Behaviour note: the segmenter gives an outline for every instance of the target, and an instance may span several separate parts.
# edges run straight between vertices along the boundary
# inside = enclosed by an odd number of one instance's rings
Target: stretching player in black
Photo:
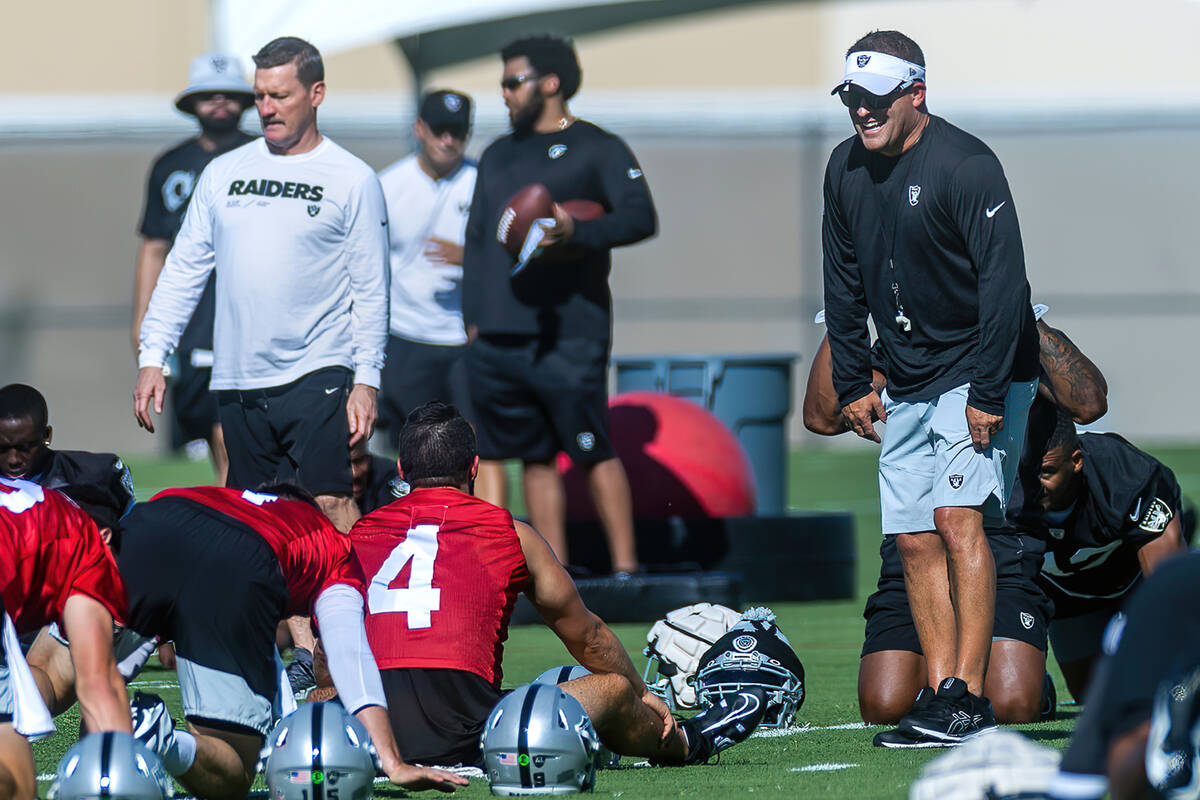
[[[481,157],[465,243],[463,316],[472,343],[468,356],[472,398],[476,398],[480,458],[489,460],[520,459],[524,462],[524,489],[531,523],[544,535],[561,561],[566,563],[565,494],[555,458],[563,450],[587,472],[589,486],[608,539],[613,571],[624,574],[637,568],[629,484],[609,438],[607,420],[607,370],[612,325],[609,279],[612,248],[640,241],[656,233],[655,210],[641,168],[627,146],[618,137],[572,115],[566,104],[579,87],[581,72],[572,43],[555,37],[539,36],[515,41],[502,51],[504,70],[501,85],[514,132],[492,143]],[[513,276],[514,260],[495,238],[496,225],[507,200],[523,187],[536,183],[544,184],[558,201],[581,199],[598,202],[606,212],[596,220],[574,220],[558,205],[545,254]]]

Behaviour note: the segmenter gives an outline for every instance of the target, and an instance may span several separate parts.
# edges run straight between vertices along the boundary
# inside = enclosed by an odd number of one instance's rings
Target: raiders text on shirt
[[[321,201],[324,191],[324,187],[319,185],[310,185],[306,183],[286,182],[264,179],[239,180],[231,181],[227,195],[245,195],[250,194],[267,197],[274,197],[291,198],[314,201]]]

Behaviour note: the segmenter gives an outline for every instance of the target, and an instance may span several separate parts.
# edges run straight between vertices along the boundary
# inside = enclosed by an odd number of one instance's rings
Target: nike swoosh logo
[[[986,218],[991,218],[1005,205],[1007,201],[1003,201],[993,208],[985,210]]]
[[[1138,501],[1133,512],[1130,515],[1130,520],[1136,523],[1139,519],[1140,509],[1142,502],[1142,498],[1138,498]]]
[[[752,715],[759,709],[759,699],[753,694],[739,694],[738,703],[731,712],[704,729],[703,733],[709,733],[743,717]]]
[[[326,388],[323,392],[327,395],[331,395],[339,390],[340,387],[332,387],[330,388]]]

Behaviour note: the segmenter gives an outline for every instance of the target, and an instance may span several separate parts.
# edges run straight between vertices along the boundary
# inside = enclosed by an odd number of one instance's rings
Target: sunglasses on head
[[[505,77],[500,81],[500,85],[503,90],[513,91],[517,89],[522,85],[527,82],[538,79],[539,76],[526,73]]]
[[[912,87],[912,83],[902,84],[886,95],[879,95],[872,93],[853,85],[838,93],[841,100],[846,107],[852,110],[862,107],[872,111],[884,110],[890,107],[895,101]]]

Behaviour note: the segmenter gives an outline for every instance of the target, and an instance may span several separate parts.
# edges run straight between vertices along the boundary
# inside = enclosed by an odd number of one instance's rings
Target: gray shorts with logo
[[[1027,425],[1028,411],[1037,390],[1037,381],[1012,383],[1006,395],[1003,428],[991,437],[990,447],[982,451],[975,450],[965,416],[969,384],[963,384],[930,401],[907,402],[892,400],[885,391],[882,398],[887,414],[879,463],[879,481],[883,534],[934,531],[933,510],[943,507],[983,507],[985,524],[1001,524],[1013,484]]]

